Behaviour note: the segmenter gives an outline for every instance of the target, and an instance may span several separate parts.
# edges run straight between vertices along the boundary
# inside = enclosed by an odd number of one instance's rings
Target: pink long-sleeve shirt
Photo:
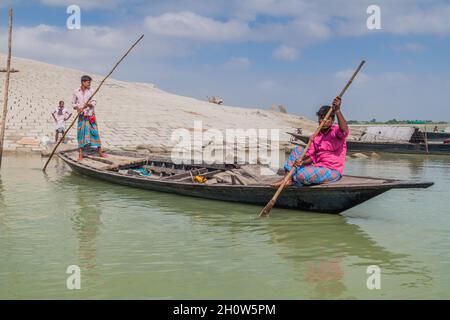
[[[337,125],[333,125],[327,133],[319,132],[311,144],[307,154],[312,160],[315,167],[324,167],[338,171],[342,176],[344,169],[347,149],[346,140],[349,134],[349,131],[344,132]]]
[[[75,109],[75,107],[80,107],[84,106],[84,105],[92,95],[94,91],[91,88],[84,91],[79,87],[73,91],[72,98],[72,105]],[[93,98],[90,102],[94,107],[89,107],[84,110],[82,114],[85,116],[90,116],[94,115],[95,111],[94,108],[96,106],[96,100]]]

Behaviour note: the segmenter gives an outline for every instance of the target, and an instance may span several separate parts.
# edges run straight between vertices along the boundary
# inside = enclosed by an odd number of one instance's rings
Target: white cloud
[[[284,45],[280,46],[281,47],[276,48],[273,54],[274,57],[278,59],[287,60],[296,60],[299,56],[299,51],[295,48]]]
[[[424,4],[418,0],[400,0],[396,1],[378,0],[377,4],[381,10],[381,30],[369,30],[366,26],[366,20],[368,16],[361,14],[362,10],[370,4],[363,1],[356,3],[350,11],[344,10],[338,11],[342,14],[337,15],[340,19],[336,26],[337,34],[341,36],[355,36],[385,33],[400,35],[450,35],[450,25],[448,21],[450,14],[450,4],[445,0],[434,0]],[[327,14],[332,17],[332,11]],[[359,10],[354,11],[355,7]]]
[[[94,9],[98,8],[105,9],[109,9],[113,10],[118,6],[121,1],[119,0],[40,0],[41,3],[48,6],[61,6],[78,5],[82,9]]]
[[[66,28],[42,24],[29,27],[21,26],[14,27],[13,44],[13,56],[28,58],[59,65],[92,72],[104,73],[139,36],[143,29],[138,26],[134,26],[127,28],[118,28],[94,26],[84,26],[79,30],[70,30]],[[163,58],[172,57],[179,57],[188,54],[189,50],[186,46],[175,41],[165,41],[147,34],[139,45],[127,59],[128,67],[135,65],[134,71],[142,74],[146,67],[156,63]],[[5,50],[7,32],[4,28],[0,28],[0,49]]]
[[[71,31],[63,28],[42,24],[34,27],[19,27],[15,28],[14,43],[14,48],[15,54],[27,56],[30,52],[36,58],[42,58],[49,59],[60,58],[68,60],[78,61],[86,59],[93,56],[106,55],[111,49],[113,50],[128,42],[129,36],[125,33],[109,27],[86,26],[77,31]]]
[[[236,32],[243,32],[244,39],[250,28],[248,23],[257,23],[258,16],[274,17],[276,22],[269,20],[254,28],[253,37],[263,37],[268,30],[265,26],[280,28],[287,27],[290,32],[295,35],[300,34],[308,38],[327,39],[331,33],[346,36],[353,35],[374,34],[378,32],[384,32],[404,35],[409,34],[429,34],[446,35],[450,34],[450,25],[447,20],[450,15],[450,5],[447,0],[430,0],[425,4],[420,0],[379,0],[375,3],[381,7],[382,30],[371,31],[366,28],[367,7],[374,2],[370,0],[352,0],[340,1],[318,0],[314,1],[300,0],[224,0],[210,1],[186,0],[155,0],[134,4],[124,0],[39,0],[42,4],[52,6],[66,6],[75,3],[86,9],[113,9],[120,7],[127,11],[132,12],[133,8],[139,7],[139,14],[153,14],[148,19],[158,34],[185,37],[192,39],[214,39],[213,35],[205,30],[210,27],[218,33],[218,39],[229,39],[232,32],[236,38]],[[278,37],[283,37],[277,41],[285,42],[282,33],[276,33]],[[212,17],[224,17],[219,20]],[[284,18],[290,23],[283,22]]]
[[[228,41],[241,40],[247,37],[250,31],[249,27],[246,23],[236,20],[232,20],[224,22],[210,18],[201,16],[191,12],[181,12],[177,13],[167,13],[154,17],[153,16],[145,18],[145,23],[148,29],[155,34],[163,36],[167,36],[188,39],[214,41]]]
[[[12,6],[14,3],[15,1],[17,4],[17,0],[16,1],[12,0],[0,0],[0,7]]]
[[[346,80],[348,81],[351,77],[353,75],[354,71],[353,69],[347,69],[336,72],[334,75],[335,78],[341,80]],[[356,81],[360,83],[364,83],[366,82],[370,79],[368,75],[361,71],[360,71],[357,76],[358,80]]]
[[[233,69],[246,69],[250,67],[250,60],[246,57],[232,57],[225,65],[225,67]]]
[[[292,46],[306,46],[312,43],[325,40],[331,35],[330,29],[322,19],[316,20],[309,16],[302,18],[277,22],[269,22],[261,23],[256,20],[248,21],[233,18],[223,21],[188,11],[182,12],[169,12],[156,16],[150,16],[145,18],[145,24],[147,28],[152,34],[164,37],[169,37],[194,41],[226,42],[229,41],[282,42]]]
[[[419,43],[411,42],[409,43],[401,44],[392,46],[392,49],[397,52],[415,52],[417,53],[425,51],[425,46]]]
[[[397,34],[427,34],[446,35],[450,34],[450,25],[449,21],[450,13],[450,5],[444,5],[440,6],[435,6],[430,9],[419,10],[392,18],[392,23],[388,27],[388,31]]]

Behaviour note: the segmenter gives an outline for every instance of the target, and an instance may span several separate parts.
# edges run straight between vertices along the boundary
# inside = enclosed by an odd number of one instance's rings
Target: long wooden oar
[[[141,41],[144,36],[145,35],[141,35],[139,39],[135,41],[135,42],[120,59],[114,66],[108,74],[106,75],[97,88],[85,104],[83,108],[85,108],[100,89],[103,84],[109,77],[114,71],[117,67],[124,59],[135,46]],[[56,151],[56,150],[61,143],[63,140],[64,142],[65,137],[69,131],[73,126],[77,120],[78,116],[81,112],[78,112],[77,116],[75,117],[69,127],[64,133],[62,137],[55,146],[44,167],[43,166],[43,171],[45,171],[49,163]]]
[[[4,86],[3,109],[1,126],[0,127],[0,169],[2,164],[3,150],[4,138],[6,127],[6,121],[8,108],[9,88],[9,84],[11,69],[11,56],[12,44],[11,46],[12,38],[12,25],[13,11],[11,7],[9,10],[9,17],[8,40],[8,53],[7,57],[6,76]]]
[[[282,183],[272,198],[262,210],[259,215],[259,217],[264,217],[268,216],[271,210],[275,204],[279,196],[283,190],[285,186],[290,179],[296,168],[294,165],[292,168],[282,181]],[[317,135],[320,131],[332,113],[335,108],[330,108],[329,110],[321,122],[319,126],[310,138],[299,159],[301,161],[303,160],[312,142]],[[362,60],[358,67],[355,71],[350,79],[339,95],[339,97],[342,97],[364,64],[366,60]]]

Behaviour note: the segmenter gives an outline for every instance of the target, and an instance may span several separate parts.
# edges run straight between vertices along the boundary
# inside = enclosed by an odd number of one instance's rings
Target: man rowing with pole
[[[342,177],[347,149],[346,140],[349,134],[349,129],[346,120],[340,111],[341,99],[339,96],[334,99],[332,106],[322,106],[317,113],[319,124],[323,120],[330,108],[334,109],[331,115],[325,123],[319,133],[314,139],[304,158],[300,163],[299,159],[303,151],[303,147],[298,147],[294,148],[284,166],[286,174],[294,167],[296,168],[290,180],[286,185],[290,185],[295,184],[299,186],[318,184],[337,181]],[[274,187],[279,187],[284,179],[273,184]],[[336,116],[338,120],[338,125],[333,125]]]
[[[101,142],[96,121],[95,112],[96,100],[93,99],[89,100],[93,94],[93,90],[91,88],[91,84],[92,78],[86,74],[81,77],[81,85],[79,88],[75,89],[72,95],[72,106],[78,113],[77,137],[79,149],[79,156],[78,161],[82,161],[83,157],[83,149],[89,148],[96,148],[100,157],[106,157],[106,154],[102,153]]]

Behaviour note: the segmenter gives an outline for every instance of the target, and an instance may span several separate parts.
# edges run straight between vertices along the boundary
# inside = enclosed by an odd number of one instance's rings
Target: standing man
[[[66,127],[66,121],[70,118],[72,114],[64,107],[64,101],[59,101],[59,105],[53,113],[52,114],[53,119],[54,117],[55,123],[55,127],[56,131],[55,138],[55,143],[57,143],[59,139],[59,133],[64,134]]]
[[[78,113],[77,137],[79,149],[79,156],[78,161],[82,161],[83,157],[83,148],[96,148],[100,157],[107,157],[102,151],[100,138],[96,121],[95,112],[96,100],[92,99],[87,103],[93,92],[91,85],[92,78],[86,74],[81,77],[81,86],[74,91],[72,95],[72,106]]]

